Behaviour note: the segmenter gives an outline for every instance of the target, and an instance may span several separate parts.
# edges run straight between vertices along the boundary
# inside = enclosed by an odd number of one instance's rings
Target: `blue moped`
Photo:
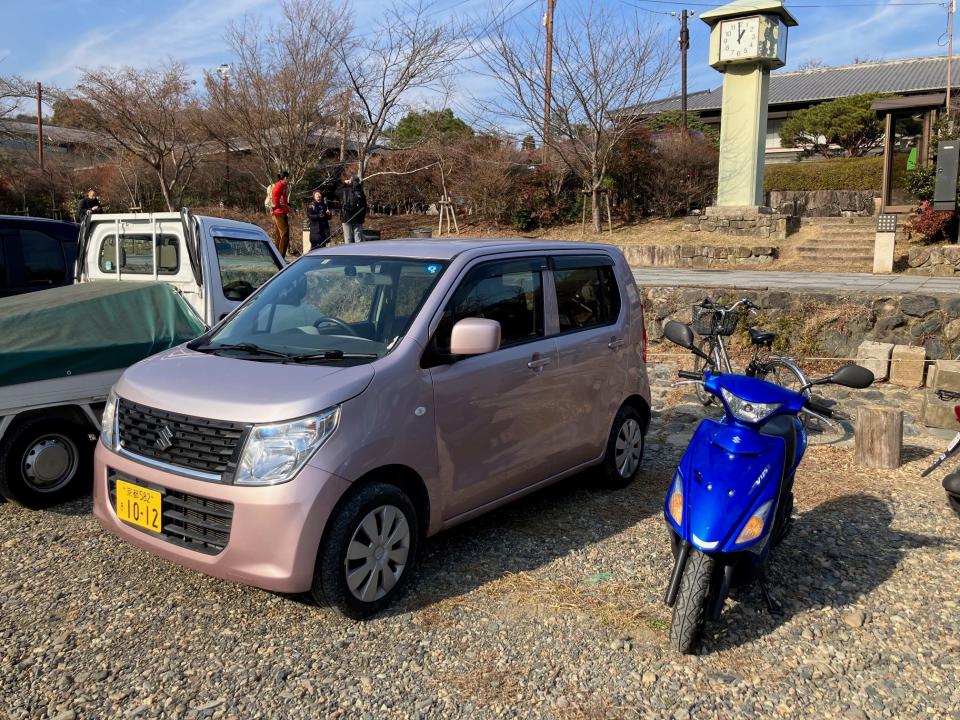
[[[793,477],[807,447],[807,435],[799,416],[804,413],[829,418],[833,412],[801,394],[811,386],[831,383],[852,388],[866,388],[875,380],[871,371],[856,365],[846,365],[829,377],[811,382],[798,392],[745,375],[680,371],[680,377],[698,384],[721,401],[725,414],[721,420],[704,419],[695,432],[668,489],[664,511],[676,560],[664,601],[674,609],[670,632],[671,645],[682,654],[695,651],[707,618],[718,620],[731,586],[758,581],[766,605],[772,613],[780,610],[768,591],[765,574],[772,550],[787,534],[793,507]],[[672,321],[663,330],[668,340],[700,356],[691,327]]]

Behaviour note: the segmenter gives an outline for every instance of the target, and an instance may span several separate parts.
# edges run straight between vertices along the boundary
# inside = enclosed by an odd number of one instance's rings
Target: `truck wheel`
[[[359,620],[369,617],[392,602],[412,574],[418,548],[419,522],[413,504],[404,492],[395,486],[383,483],[372,483],[360,487],[331,515],[328,529],[319,549],[311,594],[316,603],[333,607],[348,617]]]
[[[88,431],[65,419],[33,418],[11,428],[0,443],[0,495],[9,500],[30,508],[48,507],[72,498],[89,489],[91,485],[94,443],[89,440]]]
[[[629,405],[624,405],[619,410],[611,429],[603,462],[600,468],[602,482],[607,487],[619,489],[627,487],[635,478],[638,472],[643,458],[645,438],[643,419],[638,410]]]

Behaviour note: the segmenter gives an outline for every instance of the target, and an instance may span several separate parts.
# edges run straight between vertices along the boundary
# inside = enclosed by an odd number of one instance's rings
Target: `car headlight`
[[[302,467],[317,449],[332,435],[338,424],[340,409],[338,405],[316,415],[283,423],[256,425],[250,431],[241,456],[234,482],[239,485],[274,485],[289,481]]]
[[[678,526],[682,525],[683,509],[682,475],[678,469],[675,477],[668,503],[668,510],[671,517]]]
[[[736,540],[736,544],[742,544],[754,541],[760,537],[763,531],[768,515],[773,504],[772,500],[766,503],[758,509],[756,513],[751,516],[738,536]]]
[[[757,403],[747,401],[737,396],[725,389],[721,388],[723,398],[731,412],[737,419],[746,422],[756,423],[762,421],[776,411],[781,405],[781,403]]]
[[[117,424],[117,413],[118,397],[116,393],[115,388],[111,388],[106,400],[106,402],[101,419],[101,427],[100,438],[104,446],[111,450],[117,451],[119,443],[119,434]]]

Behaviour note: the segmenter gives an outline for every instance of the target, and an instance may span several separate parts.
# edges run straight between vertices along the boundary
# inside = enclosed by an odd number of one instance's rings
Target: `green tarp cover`
[[[0,386],[10,385],[128,367],[139,360],[197,337],[205,331],[203,324],[181,296],[169,285],[162,283],[97,282],[62,287],[0,299]]]

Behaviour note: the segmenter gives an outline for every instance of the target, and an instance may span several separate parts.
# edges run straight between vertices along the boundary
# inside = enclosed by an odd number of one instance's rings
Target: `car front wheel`
[[[397,487],[383,483],[369,483],[354,491],[332,517],[319,551],[311,594],[317,603],[329,606],[354,619],[367,618],[390,604],[408,580],[415,564],[420,528],[417,514],[408,496]]]

